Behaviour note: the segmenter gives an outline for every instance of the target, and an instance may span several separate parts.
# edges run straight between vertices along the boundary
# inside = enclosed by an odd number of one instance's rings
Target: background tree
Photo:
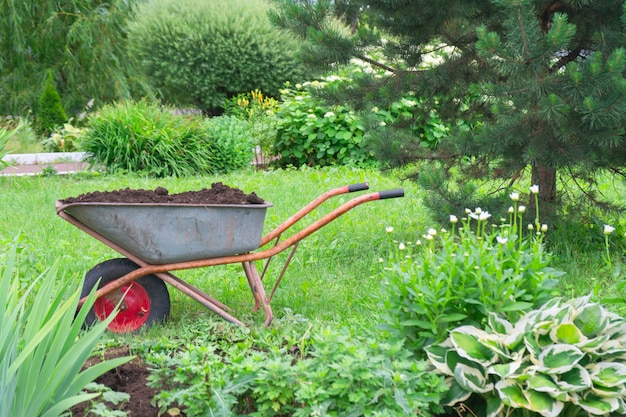
[[[141,68],[159,90],[165,101],[178,106],[199,108],[206,114],[222,114],[225,100],[234,96],[257,89],[268,95],[277,97],[285,81],[301,81],[302,67],[295,54],[299,46],[293,38],[271,26],[266,16],[268,6],[264,0],[243,0],[229,1],[227,5],[221,0],[158,0],[141,3],[129,28],[129,44],[133,54],[141,64]]]
[[[456,195],[451,196],[444,182],[451,178],[451,172],[461,172],[463,178],[500,179],[500,189],[507,189],[522,177],[539,186],[541,204],[550,211],[559,205],[558,179],[575,183],[594,201],[595,173],[606,171],[622,174],[626,159],[624,128],[626,116],[626,83],[624,79],[624,35],[622,23],[622,1],[560,0],[451,0],[435,2],[424,0],[357,0],[349,2],[350,16],[344,13],[345,1],[335,5],[331,0],[277,0],[278,11],[271,17],[275,23],[296,33],[308,42],[307,55],[312,62],[327,64],[347,62],[351,57],[360,57],[387,72],[383,78],[363,77],[359,89],[351,88],[350,97],[358,98],[357,106],[389,101],[410,90],[423,99],[422,113],[426,114],[433,108],[455,128],[459,119],[466,120],[434,149],[421,146],[419,139],[407,134],[402,125],[380,128],[374,136],[381,156],[393,165],[404,165],[419,161],[434,161],[417,176],[440,192],[439,202],[466,203],[468,196],[463,187],[454,188]],[[351,29],[347,37],[334,29],[338,19],[343,19],[343,25]],[[427,59],[441,51],[439,64],[424,65]],[[371,50],[384,52],[383,60],[372,59]],[[338,100],[347,100],[350,96],[334,96]]]
[[[21,1],[0,0],[0,6],[3,11],[0,21],[0,46],[4,52],[0,58],[0,114],[23,115],[35,107],[49,70],[53,70],[57,88],[63,100],[64,108],[71,114],[83,111],[87,102],[94,98],[97,106],[116,99],[145,94],[147,87],[128,59],[125,52],[125,26],[135,0],[25,0]]]
[[[39,134],[44,135],[48,134],[55,128],[68,121],[68,118],[63,107],[61,98],[56,88],[53,77],[52,71],[49,70],[43,90],[39,98],[36,110],[37,127]]]

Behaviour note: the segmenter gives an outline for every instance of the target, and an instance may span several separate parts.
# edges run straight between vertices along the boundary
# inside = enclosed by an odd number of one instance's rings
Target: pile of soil
[[[159,187],[154,190],[134,189],[127,188],[115,191],[99,191],[91,192],[74,197],[67,198],[59,201],[65,204],[81,202],[106,203],[159,203],[182,204],[233,204],[237,205],[256,204],[263,204],[265,201],[259,197],[253,192],[249,194],[244,193],[242,190],[225,185],[220,182],[212,184],[210,189],[205,188],[198,191],[190,191],[174,194],[170,194],[166,188]]]
[[[106,404],[111,410],[119,410],[127,412],[130,417],[156,417],[160,414],[158,408],[151,405],[151,401],[158,391],[147,386],[147,378],[150,373],[146,365],[141,358],[137,357],[131,361],[104,374],[95,381],[108,387],[114,391],[126,393],[130,395],[130,399],[127,403],[118,405]],[[105,359],[111,359],[130,355],[128,348],[115,348],[108,351],[104,354]],[[90,403],[82,403],[70,409],[73,417],[84,417],[88,408],[90,407]],[[89,367],[101,361],[98,357],[94,357],[89,359],[84,367]],[[180,413],[179,416],[183,417],[185,413]]]

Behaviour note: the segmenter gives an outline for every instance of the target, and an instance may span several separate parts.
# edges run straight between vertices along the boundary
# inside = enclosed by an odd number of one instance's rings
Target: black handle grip
[[[396,189],[383,191],[379,192],[379,199],[383,199],[394,198],[404,197],[404,189],[402,188],[398,188]]]
[[[362,182],[364,183],[353,184],[348,186],[348,192],[353,192],[367,190],[369,189],[369,184],[366,182]]]

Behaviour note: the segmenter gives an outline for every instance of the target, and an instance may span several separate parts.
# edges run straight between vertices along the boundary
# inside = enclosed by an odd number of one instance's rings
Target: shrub
[[[73,280],[66,280],[59,285],[55,269],[48,270],[30,283],[24,291],[16,266],[16,245],[9,254],[0,258],[4,263],[0,267],[0,372],[0,415],[7,417],[39,416],[44,417],[55,417],[76,404],[93,398],[97,395],[81,393],[84,387],[102,374],[126,362],[132,358],[120,358],[101,362],[84,370],[83,366],[114,315],[86,331],[81,330],[85,316],[96,298],[91,294],[82,309],[76,313],[81,290],[73,287]]]
[[[490,312],[499,312],[514,320],[524,312],[543,304],[555,295],[556,278],[563,273],[548,267],[550,258],[544,249],[541,237],[536,235],[534,230],[524,237],[522,225],[524,206],[511,207],[510,223],[492,228],[488,226],[489,213],[480,209],[468,213],[457,233],[455,229],[458,219],[451,215],[452,231],[438,231],[432,228],[414,245],[401,243],[392,256],[391,266],[387,270],[387,286],[383,297],[386,314],[384,328],[395,337],[405,340],[406,346],[419,355],[423,355],[422,349],[431,343],[441,341],[447,337],[449,329],[465,324],[480,326],[485,322]]]
[[[207,139],[211,144],[212,152],[211,167],[215,172],[226,173],[250,166],[250,164],[254,157],[254,136],[249,123],[232,116],[220,116],[218,117],[208,118],[203,122],[202,127]]]
[[[182,106],[192,106],[212,115],[222,114],[225,100],[238,94],[257,89],[275,97],[286,80],[298,80],[302,71],[294,52],[299,48],[295,41],[271,26],[266,16],[267,4],[261,0],[236,0],[226,3],[216,0],[153,0],[139,4],[133,21],[129,26],[129,46],[133,55],[137,57],[145,73],[161,92],[166,101]]]
[[[68,118],[63,107],[61,98],[54,83],[52,71],[48,71],[43,91],[39,98],[36,115],[38,134],[45,135],[49,133],[55,128],[67,122]]]
[[[199,117],[175,115],[173,109],[143,100],[138,102],[128,101],[105,106],[89,119],[87,132],[82,143],[82,147],[92,164],[105,166],[108,171],[143,172],[154,177],[196,175],[214,173],[217,169],[213,166],[214,150],[204,124]]]
[[[49,152],[76,152],[80,146],[80,142],[87,131],[87,129],[74,126],[70,123],[64,123],[62,127],[55,128],[49,137],[42,141],[43,148]]]
[[[154,371],[150,378],[150,385],[162,389],[155,399],[163,411],[175,403],[185,407],[185,414],[189,416],[235,416],[239,415],[308,417],[314,415],[340,416],[351,415],[355,416],[428,415],[442,410],[439,404],[445,387],[441,377],[425,371],[426,362],[409,359],[410,354],[400,343],[391,345],[374,339],[356,340],[346,333],[325,328],[315,335],[307,356],[296,360],[283,350],[232,352],[225,358],[218,354],[215,347],[191,346],[175,355],[158,354],[153,359]]]
[[[528,416],[527,410],[546,417],[562,416],[567,417],[616,414],[623,415],[626,411],[626,350],[623,345],[626,338],[626,319],[608,311],[599,304],[591,302],[589,296],[566,301],[553,299],[539,309],[528,312],[515,324],[491,313],[485,330],[472,326],[462,326],[451,331],[450,336],[444,343],[426,349],[431,362],[441,374],[445,374],[451,388],[446,399],[447,405],[453,405],[472,397],[483,399],[486,410],[484,415]]]
[[[332,106],[324,104],[305,89],[310,86],[314,88],[323,88],[324,84],[316,81],[302,86],[297,85],[295,89],[287,88],[281,90],[281,101],[276,112],[276,137],[274,145],[274,153],[282,157],[276,162],[282,166],[324,166],[372,163],[373,159],[371,154],[365,147],[364,135],[365,129],[361,119],[350,109],[342,105]]]

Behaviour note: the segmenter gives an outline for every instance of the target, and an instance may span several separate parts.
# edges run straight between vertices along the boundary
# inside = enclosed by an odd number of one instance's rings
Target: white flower
[[[387,228],[385,229],[387,233],[392,233],[394,229],[393,228],[392,226],[387,226],[389,227],[385,227]]]
[[[379,108],[377,107],[373,107],[372,110],[372,112],[378,112],[379,110]]]
[[[615,227],[609,226],[611,225],[604,225],[604,229],[603,231],[605,235],[608,235],[614,232],[615,231]]]
[[[530,188],[530,192],[533,194],[538,194],[539,190],[539,186],[537,185],[532,185]]]
[[[379,256],[378,261],[379,263],[383,263],[384,261],[384,259],[380,257]]]
[[[513,214],[514,212],[514,207],[510,206],[512,207],[509,207],[508,212],[509,214]]]
[[[317,118],[315,114],[310,114],[306,117],[309,119],[315,119]]]
[[[423,234],[423,238],[425,238],[427,240],[433,240],[433,236],[429,234],[425,234],[424,236]]]
[[[433,236],[437,235],[437,230],[433,228],[429,228],[427,234]]]
[[[518,208],[518,212],[521,214],[525,213],[526,209],[526,207],[522,205],[521,204]]]
[[[479,216],[478,220],[483,221],[484,221],[491,217],[491,214],[486,211],[479,213]]]
[[[416,243],[417,247],[418,246],[422,244],[421,240],[417,240]]]
[[[330,111],[326,113],[325,112],[324,118],[328,118],[336,115],[335,114],[335,113],[331,111]]]
[[[512,201],[518,201],[519,199],[519,194],[515,192],[514,192],[509,195],[509,197],[510,197]]]
[[[500,235],[496,237],[497,242],[501,244],[502,245],[506,244],[508,240],[509,239]]]
[[[465,211],[466,214],[468,214],[472,213],[470,209],[468,208],[466,208]]]
[[[458,218],[454,215],[450,215],[450,223],[455,224],[458,222]]]
[[[379,124],[379,126],[383,127],[387,125],[386,122],[382,121],[380,121]]]
[[[480,215],[482,213],[482,209],[479,207],[477,207],[474,212],[476,214]]]
[[[546,224],[542,224],[541,227],[541,231],[544,232],[544,233],[548,231],[548,225]]]
[[[530,232],[531,231],[534,229],[534,226],[531,224],[528,224],[527,228]]]
[[[405,250],[405,246],[404,243],[401,242],[398,247],[400,251],[401,250]]]

